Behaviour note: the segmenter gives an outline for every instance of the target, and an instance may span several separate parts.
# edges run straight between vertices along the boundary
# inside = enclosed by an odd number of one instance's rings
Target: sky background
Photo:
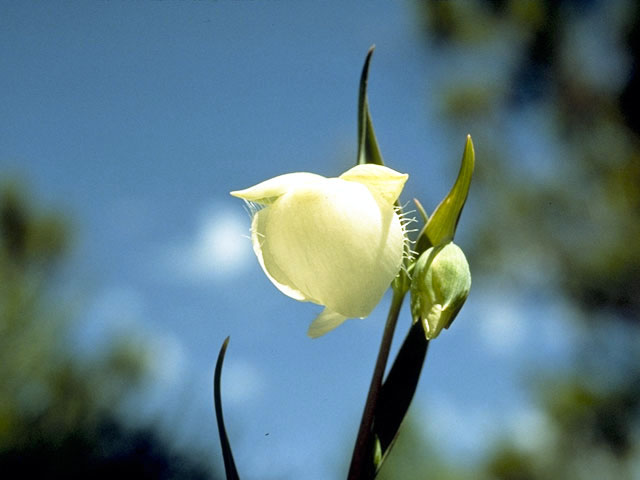
[[[39,204],[66,212],[77,234],[67,275],[83,318],[76,348],[91,352],[118,334],[132,335],[151,345],[152,375],[143,394],[131,400],[123,414],[133,422],[154,422],[180,444],[221,461],[211,397],[213,367],[223,339],[232,336],[223,373],[223,398],[227,426],[241,476],[247,479],[305,478],[312,479],[340,478],[346,471],[383,329],[389,296],[366,321],[352,320],[319,340],[308,339],[305,330],[322,307],[285,298],[264,276],[252,252],[248,236],[250,219],[242,203],[227,193],[283,173],[303,170],[336,177],[355,163],[357,93],[361,67],[369,46],[377,45],[370,70],[369,101],[378,139],[387,165],[410,176],[401,200],[419,198],[430,212],[453,184],[468,131],[461,124],[454,132],[440,122],[436,91],[459,75],[497,76],[510,59],[497,55],[473,57],[456,66],[425,46],[412,2],[216,1],[194,2],[0,2],[0,179],[21,179]],[[521,293],[499,280],[474,277],[472,292],[457,321],[432,344],[412,410],[415,419],[451,459],[474,459],[494,439],[505,434],[531,442],[544,441],[544,421],[525,388],[526,375],[536,366],[562,367],[580,331],[552,318],[573,316],[569,305],[543,291]],[[545,154],[544,128],[534,114],[511,125],[514,147],[523,147],[522,163]],[[486,221],[472,191],[456,240],[464,250],[473,222]],[[396,349],[411,322],[405,305],[394,344]]]

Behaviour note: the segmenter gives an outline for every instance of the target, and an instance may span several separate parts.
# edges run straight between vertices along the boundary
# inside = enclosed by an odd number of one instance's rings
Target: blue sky
[[[2,2],[0,20],[0,176],[23,179],[40,203],[69,212],[77,238],[69,276],[83,293],[83,337],[91,349],[112,334],[131,330],[152,345],[153,377],[145,394],[124,413],[136,422],[152,419],[184,445],[193,445],[220,462],[214,417],[211,408],[211,379],[217,351],[226,335],[232,336],[223,376],[223,396],[228,427],[241,476],[247,479],[303,478],[308,479],[340,478],[347,466],[383,328],[388,298],[365,321],[351,321],[318,341],[306,338],[306,329],[321,307],[298,303],[280,294],[265,278],[253,256],[248,238],[249,215],[228,193],[285,172],[308,171],[336,177],[355,161],[357,91],[361,65],[371,43],[377,45],[370,72],[369,99],[378,139],[388,166],[411,175],[402,200],[418,197],[431,211],[453,182],[467,132],[462,124],[454,133],[439,120],[436,90],[452,71],[473,72],[479,59],[455,66],[425,47],[411,2],[217,1],[205,2]],[[474,457],[497,435],[540,430],[545,421],[526,393],[522,377],[532,366],[561,365],[578,330],[545,318],[572,317],[571,309],[556,298],[523,296],[502,285],[475,277],[471,297],[453,326],[432,344],[413,410],[416,418],[450,455]],[[500,58],[481,64],[488,77],[500,74]],[[396,340],[401,340],[410,320],[405,306]],[[463,213],[459,245],[469,241]],[[530,315],[532,305],[549,315]],[[481,215],[481,204],[464,213]]]

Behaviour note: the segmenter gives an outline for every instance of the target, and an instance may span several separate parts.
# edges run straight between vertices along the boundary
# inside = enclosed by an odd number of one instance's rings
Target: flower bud
[[[231,192],[236,196],[263,206],[254,213],[251,230],[253,249],[266,275],[279,290],[294,299],[324,305],[325,309],[309,328],[309,335],[315,337],[330,331],[348,318],[363,318],[369,315],[380,300],[401,267],[405,239],[403,227],[394,206],[408,177],[384,166],[368,164],[354,167],[337,178],[327,178],[309,173],[292,173],[273,178],[244,190]]]
[[[426,338],[430,340],[436,338],[443,328],[448,328],[451,324],[467,298],[471,284],[471,277],[468,263],[462,250],[453,243],[448,243],[443,246],[429,248],[418,258],[413,271],[413,278],[411,288],[411,309],[414,322],[421,321],[424,328]]]

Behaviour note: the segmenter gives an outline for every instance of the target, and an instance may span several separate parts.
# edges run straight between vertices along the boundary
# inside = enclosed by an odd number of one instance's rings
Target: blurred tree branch
[[[488,279],[509,278],[521,291],[547,290],[568,299],[575,307],[587,341],[578,346],[572,372],[536,372],[539,380],[531,386],[548,422],[548,445],[532,451],[510,444],[497,444],[483,467],[486,478],[510,480],[566,478],[634,478],[640,458],[640,345],[637,341],[640,327],[640,112],[638,108],[640,5],[632,1],[581,1],[455,0],[416,3],[416,10],[427,48],[433,49],[444,62],[431,68],[442,78],[431,94],[440,99],[442,112],[456,132],[469,130],[477,141],[478,162],[472,204],[480,205],[482,219],[472,232],[473,248],[469,255],[474,271]]]
[[[164,439],[153,429],[134,429],[126,426],[115,411],[119,405],[140,383],[147,370],[144,344],[123,339],[110,343],[103,353],[82,356],[72,353],[71,335],[76,319],[60,296],[58,274],[70,245],[69,223],[55,211],[42,213],[30,205],[25,193],[16,185],[0,185],[0,366],[0,469],[4,472],[20,472],[20,476],[42,478],[112,478],[118,476],[145,478],[210,478],[209,465],[174,453]]]

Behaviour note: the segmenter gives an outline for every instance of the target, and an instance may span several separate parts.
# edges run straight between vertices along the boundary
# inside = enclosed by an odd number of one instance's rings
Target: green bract
[[[443,246],[429,248],[420,256],[414,267],[411,289],[411,308],[414,322],[421,321],[424,328],[426,338],[430,340],[437,337],[443,328],[448,328],[451,324],[467,298],[471,284],[471,277],[468,263],[462,250],[453,243],[448,243]]]
[[[266,275],[278,289],[294,299],[324,305],[325,309],[311,325],[308,334],[313,337],[320,336],[341,324],[347,318],[363,318],[369,315],[401,268],[405,238],[401,222],[394,208],[394,203],[399,196],[408,177],[384,166],[367,164],[354,167],[337,178],[327,178],[309,173],[293,173],[276,177],[244,190],[231,192],[235,196],[264,206],[254,214],[251,228],[253,249]]]
[[[467,137],[459,172],[454,185],[429,218],[419,235],[416,246],[416,251],[422,254],[428,247],[441,245],[453,241],[460,216],[468,195],[471,180],[475,164],[475,156],[473,144],[470,136]],[[423,218],[427,217],[423,213]]]

